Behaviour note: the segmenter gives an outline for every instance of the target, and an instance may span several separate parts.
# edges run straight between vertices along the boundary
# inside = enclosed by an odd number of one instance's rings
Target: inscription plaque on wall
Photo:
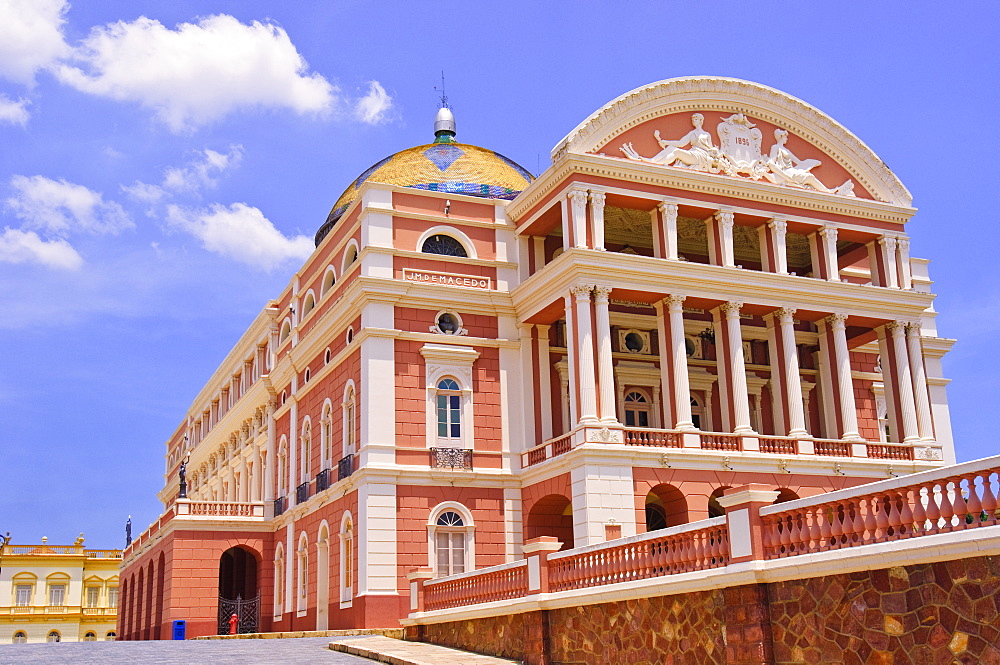
[[[403,279],[407,281],[422,283],[435,284],[489,290],[491,282],[490,278],[464,275],[435,271],[416,270],[407,268],[402,271]]]

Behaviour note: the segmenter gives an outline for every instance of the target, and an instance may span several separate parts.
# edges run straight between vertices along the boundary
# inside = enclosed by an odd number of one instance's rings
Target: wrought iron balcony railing
[[[274,516],[276,517],[284,513],[286,509],[286,497],[279,497],[274,500]]]
[[[307,481],[299,485],[296,489],[296,503],[301,504],[307,501],[310,497],[309,490],[309,482]]]
[[[430,448],[430,465],[432,468],[473,469],[473,451],[468,449],[456,448]]]
[[[338,481],[349,477],[354,472],[354,455],[347,455],[338,461]]]
[[[330,478],[331,473],[329,469],[324,469],[318,473],[315,478],[316,490],[317,493],[321,492],[327,489],[331,485]]]

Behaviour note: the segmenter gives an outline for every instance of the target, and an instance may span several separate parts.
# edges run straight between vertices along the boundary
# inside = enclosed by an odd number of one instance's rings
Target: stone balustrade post
[[[424,583],[428,580],[433,579],[434,575],[433,571],[429,568],[418,568],[407,574],[407,579],[410,584],[410,612],[425,612],[424,587]]]
[[[528,562],[528,593],[547,593],[549,589],[549,572],[548,559],[549,555],[560,550],[563,544],[555,537],[549,536],[542,536],[526,541],[522,547],[522,551]]]
[[[718,499],[720,505],[725,508],[729,536],[730,556],[730,563],[740,563],[753,560],[760,560],[764,559],[763,536],[763,523],[759,511],[764,506],[772,505],[779,495],[779,492],[772,490],[767,485],[757,484],[750,484],[726,490],[723,496]]]

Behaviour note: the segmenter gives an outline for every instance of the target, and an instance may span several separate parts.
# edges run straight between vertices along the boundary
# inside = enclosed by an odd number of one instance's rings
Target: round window
[[[458,325],[455,316],[449,313],[442,313],[437,320],[437,327],[445,334],[454,334],[458,329]]]
[[[642,335],[636,332],[631,332],[626,335],[624,340],[626,348],[629,352],[636,353],[643,351],[645,344]]]

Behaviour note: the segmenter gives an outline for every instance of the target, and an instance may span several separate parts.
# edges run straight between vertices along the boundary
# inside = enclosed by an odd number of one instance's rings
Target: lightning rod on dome
[[[435,143],[455,143],[456,125],[453,113],[449,105],[445,89],[444,71],[441,75],[440,100],[440,105],[434,123]]]

